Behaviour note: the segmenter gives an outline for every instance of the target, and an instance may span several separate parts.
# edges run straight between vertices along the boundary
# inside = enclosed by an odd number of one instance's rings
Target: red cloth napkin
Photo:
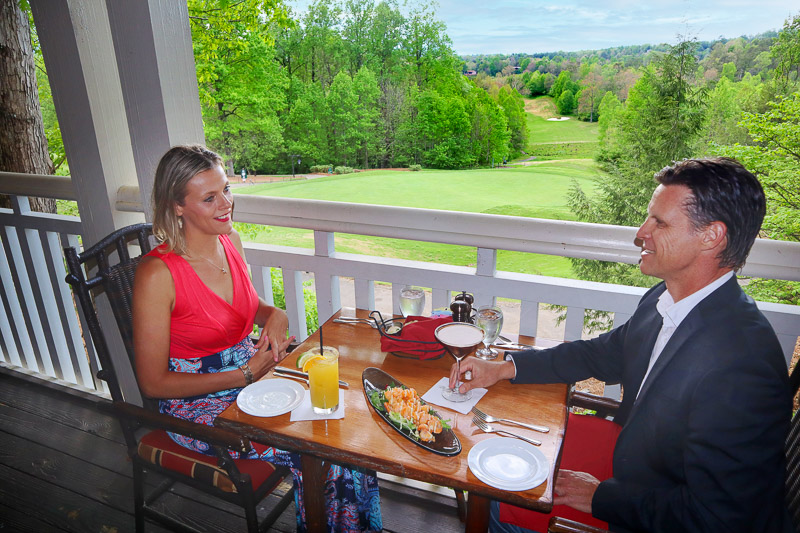
[[[380,340],[381,344],[381,350],[385,352],[402,352],[417,356],[423,360],[441,356],[444,352],[444,348],[435,338],[434,331],[438,326],[453,321],[451,316],[430,317],[410,316],[406,318],[405,323],[399,335],[382,335]]]

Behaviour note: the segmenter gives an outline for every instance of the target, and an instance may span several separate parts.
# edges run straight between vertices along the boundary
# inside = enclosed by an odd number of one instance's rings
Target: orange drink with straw
[[[315,414],[331,414],[337,410],[339,403],[339,374],[338,363],[339,351],[334,347],[324,346],[321,355],[319,348],[312,349],[322,356],[310,357],[303,370],[308,373],[311,404]]]

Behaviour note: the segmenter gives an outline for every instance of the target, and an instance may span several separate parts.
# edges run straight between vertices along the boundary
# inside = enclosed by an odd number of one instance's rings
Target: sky
[[[795,0],[488,0],[438,0],[437,18],[445,23],[455,51],[459,55],[479,54],[542,53],[547,52],[589,50],[636,44],[676,44],[678,33],[702,40],[714,40],[720,37],[734,38],[743,35],[754,35],[771,30],[780,30],[787,18],[800,14],[800,1]],[[287,0],[288,5],[301,12],[310,4],[310,0]]]

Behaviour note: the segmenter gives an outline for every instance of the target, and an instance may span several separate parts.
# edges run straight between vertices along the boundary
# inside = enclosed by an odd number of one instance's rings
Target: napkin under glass
[[[319,414],[315,413],[311,405],[310,395],[310,391],[306,389],[302,402],[295,409],[291,411],[290,421],[321,420],[326,420],[343,419],[345,415],[344,390],[339,389],[339,405],[337,410],[330,414]]]
[[[472,389],[472,395],[471,399],[463,402],[453,402],[444,398],[442,394],[443,390],[449,388],[449,377],[443,377],[430,389],[421,397],[425,402],[450,409],[463,414],[469,413],[473,407],[477,404],[488,391],[486,388],[478,388]]]

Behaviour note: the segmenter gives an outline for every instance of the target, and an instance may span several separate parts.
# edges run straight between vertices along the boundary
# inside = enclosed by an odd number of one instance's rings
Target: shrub
[[[308,280],[303,283],[303,291],[305,310],[307,331],[312,332],[318,328],[318,313],[315,292],[311,287],[312,281]],[[271,268],[271,277],[274,306],[286,310],[285,296],[282,277],[280,269],[275,268]]]
[[[351,167],[345,166],[337,166],[336,168],[335,166],[333,173],[336,174],[345,174],[354,173],[355,171],[356,170]]]
[[[408,167],[410,171],[421,171],[422,167],[420,164],[413,164]]]
[[[328,172],[331,167],[331,165],[314,165],[310,167],[310,172],[313,173],[321,173],[325,174],[328,173]]]

